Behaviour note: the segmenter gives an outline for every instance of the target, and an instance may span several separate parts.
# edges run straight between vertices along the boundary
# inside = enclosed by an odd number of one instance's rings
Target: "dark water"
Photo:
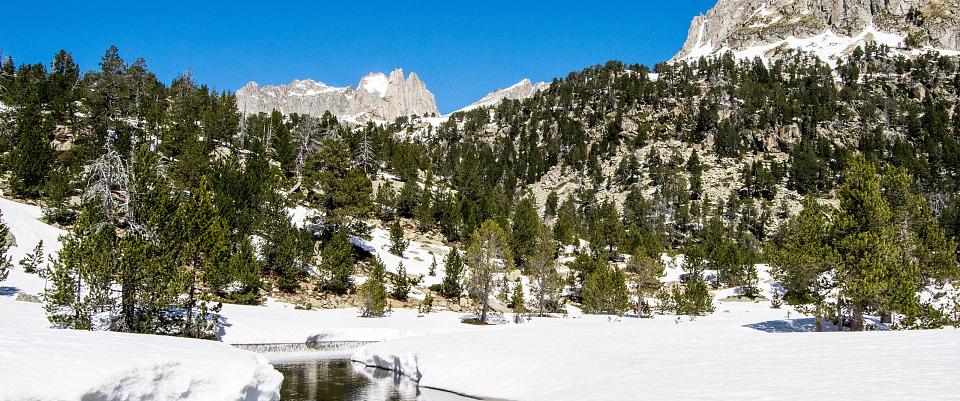
[[[273,361],[275,368],[283,374],[284,380],[281,390],[281,400],[286,401],[455,401],[474,400],[446,392],[428,389],[418,388],[417,383],[403,376],[399,376],[390,371],[372,368],[342,358],[340,359],[321,359],[286,361]]]

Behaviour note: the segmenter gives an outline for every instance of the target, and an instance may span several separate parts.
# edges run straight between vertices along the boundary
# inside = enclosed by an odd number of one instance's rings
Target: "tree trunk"
[[[852,309],[852,316],[851,331],[863,331],[864,329],[863,312],[862,308],[858,305],[854,305]]]
[[[822,318],[819,312],[819,310],[816,316],[815,332],[822,332],[823,330],[822,322]]]
[[[885,312],[881,313],[881,323],[890,324],[892,323],[892,312]]]

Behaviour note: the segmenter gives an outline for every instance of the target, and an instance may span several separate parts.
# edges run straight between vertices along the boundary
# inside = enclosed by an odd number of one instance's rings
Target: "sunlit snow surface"
[[[277,400],[282,377],[262,356],[213,341],[95,331],[81,331],[48,329],[41,304],[16,301],[9,298],[0,298],[0,316],[4,317],[0,329],[0,401],[42,400],[59,401],[117,400],[262,401]]]

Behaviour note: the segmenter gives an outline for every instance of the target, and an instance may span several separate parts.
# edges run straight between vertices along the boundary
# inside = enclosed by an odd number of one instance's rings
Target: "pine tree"
[[[45,262],[45,257],[43,249],[43,241],[40,240],[32,251],[26,254],[23,259],[21,259],[19,263],[24,272],[29,273],[37,273]]]
[[[594,271],[588,274],[581,290],[581,296],[583,300],[583,310],[587,313],[621,315],[629,306],[629,294],[623,272],[615,268],[610,267],[605,263],[600,263]]]
[[[521,281],[517,281],[513,288],[510,300],[511,307],[514,313],[514,317],[515,323],[521,323],[523,314],[528,313],[525,300],[523,285]]]
[[[9,228],[3,220],[3,215],[1,210],[0,212],[0,282],[6,280],[12,267],[12,256],[6,255],[12,245],[8,242]]]
[[[560,307],[558,298],[563,285],[562,279],[556,269],[556,244],[552,237],[551,232],[545,225],[541,225],[532,254],[529,259],[530,291],[536,301],[535,305],[538,316],[544,316],[547,309],[554,309]]]
[[[371,195],[372,191],[372,184],[363,169],[353,164],[348,146],[342,139],[329,138],[324,140],[322,149],[307,158],[304,174],[304,187],[312,192],[308,200],[311,205],[324,212],[323,217],[324,236],[328,237],[341,230],[347,230],[349,235],[367,235],[368,228],[362,220],[368,216],[372,209]]]
[[[401,261],[397,267],[397,271],[392,280],[392,287],[391,296],[395,299],[402,301],[406,301],[408,297],[411,286],[406,270],[406,269]]]
[[[436,257],[436,256],[431,253],[432,260],[431,263],[430,267],[428,271],[428,275],[432,277],[436,275],[437,262]]]
[[[548,219],[556,216],[559,200],[557,193],[555,191],[551,191],[548,195],[545,202],[545,206],[544,217]]]
[[[322,261],[319,268],[326,278],[325,282],[324,289],[338,294],[345,294],[353,288],[352,278],[351,277],[354,272],[353,246],[349,241],[346,233],[340,231],[334,234],[332,238],[328,240],[321,253]]]
[[[674,304],[678,315],[700,316],[714,311],[713,300],[712,296],[709,292],[706,282],[700,274],[695,274],[685,281],[683,287],[675,287],[672,294]]]
[[[853,320],[851,326],[852,331],[864,330],[863,314],[881,305],[892,281],[901,278],[902,266],[897,263],[897,251],[891,211],[882,194],[881,180],[874,167],[861,156],[856,156],[845,172],[845,182],[838,192],[840,206],[835,227],[840,236],[836,241],[842,261],[837,275],[842,286],[841,297],[848,301]]]
[[[476,300],[480,308],[480,324],[485,324],[490,307],[490,297],[495,294],[497,284],[495,279],[499,274],[511,270],[513,259],[506,235],[497,223],[491,220],[487,220],[474,232],[470,245],[467,250],[466,263],[470,270],[468,278],[468,291]]]
[[[404,253],[410,242],[404,238],[404,230],[400,223],[400,219],[396,218],[392,224],[390,230],[390,252],[398,256],[403,257],[403,253]]]
[[[462,285],[463,263],[459,250],[455,248],[451,248],[445,259],[445,263],[444,270],[445,276],[441,284],[441,294],[448,299],[459,299],[463,291]]]
[[[533,252],[537,236],[542,225],[535,205],[533,199],[529,197],[525,197],[519,202],[514,210],[511,223],[512,244],[511,244],[516,265],[524,269],[528,268],[528,259]]]
[[[825,279],[828,273],[835,272],[839,262],[839,256],[832,246],[830,218],[831,211],[810,195],[803,200],[803,208],[799,214],[782,225],[779,232],[769,246],[767,252],[773,271],[773,275],[785,290],[784,301],[801,311],[815,316],[817,331],[822,331],[822,321],[827,315],[827,296],[833,285],[832,281]]]
[[[358,292],[363,303],[361,310],[362,317],[382,317],[387,311],[389,307],[385,282],[385,269],[382,261],[377,256],[371,264],[371,273],[367,280],[359,287]]]
[[[432,294],[426,293],[423,300],[420,303],[418,307],[418,314],[428,314],[432,312],[433,305],[434,299]]]

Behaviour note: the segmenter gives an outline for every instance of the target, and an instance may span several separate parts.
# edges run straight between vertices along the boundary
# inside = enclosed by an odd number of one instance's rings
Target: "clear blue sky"
[[[109,44],[116,44],[127,61],[143,56],[151,70],[166,82],[189,69],[197,80],[220,90],[235,90],[250,80],[274,84],[309,78],[340,86],[355,84],[365,73],[401,67],[418,73],[436,97],[441,112],[449,112],[474,101],[493,89],[504,87],[522,79],[547,80],[611,59],[650,65],[670,58],[683,44],[692,18],[712,7],[716,0],[552,1],[451,1],[439,2],[365,1],[357,2],[299,1],[244,2],[187,1],[165,2],[37,1],[19,1],[4,5],[4,21],[0,25],[0,49],[19,63],[49,63],[57,49],[67,49],[84,70],[94,69]]]

